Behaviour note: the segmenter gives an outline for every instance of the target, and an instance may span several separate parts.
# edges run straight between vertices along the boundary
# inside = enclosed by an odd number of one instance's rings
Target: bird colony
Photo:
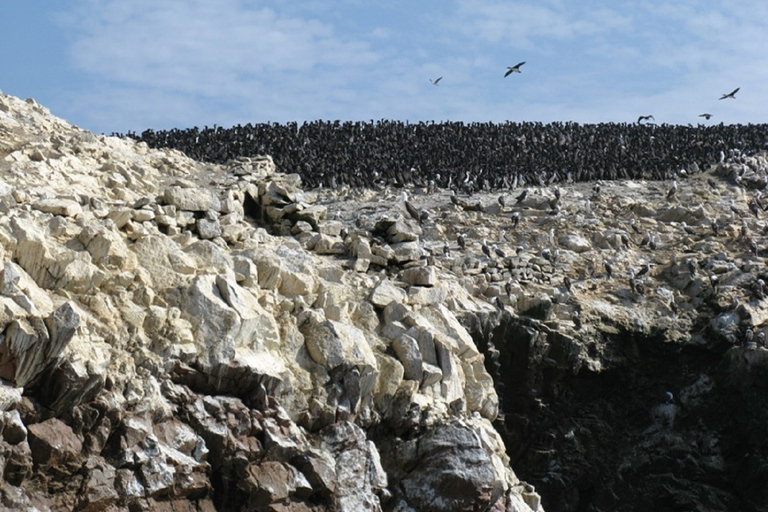
[[[154,149],[131,139],[97,136],[71,126],[31,100],[2,96],[0,100],[0,240],[3,262],[0,296],[4,313],[0,343],[2,507],[19,510],[355,510],[571,510],[594,502],[616,506],[636,492],[648,509],[671,493],[682,499],[705,489],[690,475],[655,487],[642,487],[667,468],[642,458],[678,445],[686,464],[704,455],[725,460],[709,476],[736,480],[717,442],[704,454],[681,429],[714,392],[729,385],[716,371],[680,369],[646,399],[625,395],[622,402],[644,407],[615,446],[627,449],[642,440],[648,449],[630,453],[584,449],[597,424],[560,417],[551,431],[538,421],[563,404],[556,397],[570,396],[573,376],[610,374],[630,360],[631,344],[658,338],[667,346],[717,353],[720,370],[757,375],[768,363],[764,331],[768,323],[765,283],[765,158],[733,147],[702,161],[697,171],[674,169],[665,181],[538,182],[529,176],[501,192],[457,185],[478,180],[475,174],[452,178],[453,189],[436,182],[382,180],[373,187],[305,187],[300,169],[275,165],[269,156],[239,157],[222,164],[198,162],[173,149]],[[585,462],[596,455],[623,468],[595,474],[592,492],[579,494]],[[764,486],[747,497],[722,487],[710,496],[729,507],[765,497]]]

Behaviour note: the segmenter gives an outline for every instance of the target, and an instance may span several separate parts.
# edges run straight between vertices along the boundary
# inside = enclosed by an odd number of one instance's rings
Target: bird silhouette
[[[699,115],[699,117],[703,117],[707,120],[709,120],[713,115],[709,113],[703,113]]]
[[[513,73],[521,73],[520,67],[524,64],[525,64],[525,61],[523,61],[511,67],[508,66],[507,69],[508,69],[504,76],[505,77],[506,77]]]
[[[727,94],[723,94],[721,98],[718,99],[720,100],[730,98],[735,99],[735,94],[741,89],[738,87],[731,92]]]
[[[430,79],[430,81],[433,85],[438,86],[439,82],[441,81],[443,77],[442,76],[435,79]]]
[[[640,123],[644,120],[647,121],[651,120],[655,120],[653,115],[644,115],[646,116],[641,115],[640,117],[639,115],[637,122]]]

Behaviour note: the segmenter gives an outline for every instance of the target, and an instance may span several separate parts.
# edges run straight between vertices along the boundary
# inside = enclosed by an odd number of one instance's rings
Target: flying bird
[[[741,89],[737,87],[736,89],[735,89],[731,92],[727,94],[723,94],[721,98],[718,99],[720,100],[730,98],[735,99],[735,94]]]
[[[430,81],[433,85],[438,86],[439,82],[441,81],[443,77],[442,76],[435,79],[430,79]]]
[[[713,115],[709,113],[703,113],[698,116],[699,117],[703,117],[707,120],[711,120],[710,119]]]
[[[637,122],[640,123],[644,120],[647,121],[651,120],[655,120],[654,116],[652,115],[644,115],[646,116],[641,115],[640,117],[639,115]]]
[[[512,67],[507,66],[507,71],[504,76],[505,77],[506,77],[513,73],[521,73],[520,67],[524,64],[525,64],[525,61],[519,63]]]

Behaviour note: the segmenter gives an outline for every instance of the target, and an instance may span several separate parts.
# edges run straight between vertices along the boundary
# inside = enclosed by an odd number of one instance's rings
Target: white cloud
[[[264,3],[247,0],[79,0],[67,17],[73,63],[89,76],[91,85],[73,93],[73,105],[82,105],[83,116],[103,131],[177,126],[314,119],[509,120],[634,121],[640,113],[652,113],[662,122],[696,122],[700,111],[711,110],[721,119],[766,120],[768,109],[760,100],[768,95],[768,36],[761,24],[768,10],[755,0],[725,5],[714,1],[688,0],[660,5],[589,0],[578,4],[561,0],[522,1],[482,0],[427,1],[420,3],[397,1],[373,5],[357,0],[288,0]],[[522,74],[503,79],[506,66],[526,60]],[[738,101],[717,103],[718,96],[741,85]],[[438,88],[427,79],[444,76]]]

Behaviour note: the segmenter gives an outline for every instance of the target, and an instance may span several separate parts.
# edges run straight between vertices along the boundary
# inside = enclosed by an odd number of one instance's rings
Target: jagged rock
[[[501,497],[508,484],[501,475],[496,474],[490,455],[481,444],[479,438],[468,425],[456,422],[440,425],[422,435],[417,445],[400,447],[397,451],[397,466],[402,467],[410,467],[414,468],[402,480],[404,496],[409,505],[419,510],[440,511],[473,510],[490,506]]]
[[[434,286],[437,282],[437,275],[434,266],[426,266],[424,267],[418,267],[406,269],[402,275],[402,279],[410,285],[421,286]]]
[[[420,225],[397,215],[371,236],[363,227],[373,219],[388,219],[387,191],[360,191],[352,202],[302,190],[299,175],[279,175],[269,157],[238,160],[225,166],[195,162],[174,150],[155,150],[130,140],[89,134],[54,117],[39,105],[0,95],[0,212],[0,255],[5,255],[0,285],[0,376],[12,382],[0,389],[0,471],[6,483],[0,490],[0,506],[18,509],[135,510],[380,510],[405,501],[415,506],[403,483],[407,475],[414,483],[424,475],[406,474],[379,458],[379,450],[403,436],[414,441],[446,422],[448,417],[475,418],[471,427],[483,441],[500,402],[472,335],[456,316],[492,310],[468,291],[450,267],[500,290],[506,269],[483,270],[479,258],[447,264],[440,251],[466,219],[444,222],[431,194],[422,202],[434,215]],[[493,468],[511,483],[493,506],[516,504],[526,496],[517,486],[502,444],[485,443]],[[382,202],[372,216],[358,206],[352,219],[344,209],[368,198]],[[496,214],[488,213],[471,221],[480,231]],[[490,506],[485,488],[471,494]]]
[[[212,210],[217,212],[221,211],[221,203],[218,197],[212,191],[200,188],[183,188],[179,186],[173,186],[165,189],[163,196],[163,200],[165,204],[173,206],[180,210],[196,212],[205,212]]]
[[[33,208],[45,213],[50,213],[54,215],[60,215],[68,217],[76,217],[82,213],[82,208],[80,204],[70,199],[57,198],[55,199],[43,199],[32,204]]]
[[[369,299],[374,306],[381,308],[388,306],[391,302],[400,303],[404,303],[407,296],[405,290],[385,280],[380,282],[373,290]]]
[[[416,340],[410,336],[404,334],[397,339],[393,341],[392,346],[394,351],[403,367],[403,374],[404,378],[421,382],[423,378],[423,364],[422,355]]]
[[[69,426],[54,417],[41,423],[36,423],[28,426],[28,434],[29,444],[35,464],[44,467],[51,467],[69,463],[75,463],[81,455],[82,444]]]

